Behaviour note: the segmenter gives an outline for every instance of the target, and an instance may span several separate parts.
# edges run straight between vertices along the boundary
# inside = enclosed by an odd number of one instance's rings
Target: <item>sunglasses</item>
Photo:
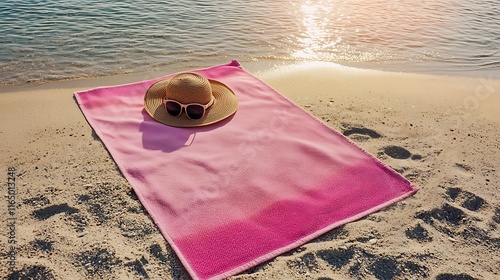
[[[166,110],[169,114],[173,116],[177,116],[181,115],[183,109],[184,109],[188,118],[193,119],[198,119],[202,118],[205,114],[207,108],[211,106],[215,102],[215,98],[213,96],[209,103],[205,105],[196,103],[184,104],[180,103],[177,101],[168,99],[165,97],[163,101]]]

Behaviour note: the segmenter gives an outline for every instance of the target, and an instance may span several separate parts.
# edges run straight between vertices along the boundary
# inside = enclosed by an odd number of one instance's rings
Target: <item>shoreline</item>
[[[500,80],[387,72],[354,68],[331,63],[306,63],[271,67],[257,63],[241,64],[247,70],[390,166],[420,188],[414,196],[359,220],[333,230],[294,250],[230,279],[345,279],[358,278],[403,279],[413,277],[417,279],[452,279],[460,275],[474,279],[495,279],[500,273],[497,265],[500,260],[500,196],[498,192],[500,160],[497,155],[500,138]],[[44,275],[46,279],[91,279],[95,277],[189,279],[181,264],[142,206],[101,142],[88,124],[73,98],[73,92],[97,87],[114,85],[156,78],[170,73],[156,72],[54,82],[38,85],[0,87],[0,130],[1,182],[7,195],[7,184],[15,175],[16,229],[14,236],[5,221],[0,227],[0,240],[3,245],[14,239],[16,251],[0,247],[0,257],[5,260],[15,252],[15,275]],[[7,265],[0,269],[0,275],[12,274]],[[1,204],[0,214],[8,215],[7,204]]]
[[[497,76],[490,74],[493,72],[488,69],[482,70],[474,70],[466,72],[450,71],[431,71],[428,67],[421,70],[414,69],[414,71],[406,69],[400,65],[388,65],[376,63],[364,62],[336,62],[320,61],[294,60],[263,59],[255,61],[239,61],[246,70],[252,73],[283,67],[287,68],[291,66],[313,64],[335,65],[347,69],[356,69],[364,71],[382,72],[392,74],[398,74],[424,76],[430,76],[442,78],[479,79],[500,80],[500,72]],[[117,83],[121,84],[140,81],[151,77],[155,78],[170,73],[181,72],[187,69],[180,66],[172,66],[145,72],[120,73],[102,76],[79,77],[56,80],[34,81],[35,82],[27,81],[23,83],[11,84],[0,84],[0,93],[11,91],[19,91],[28,88],[61,83],[74,83],[77,85],[89,80],[92,80],[106,84]],[[191,67],[189,69],[201,69],[212,65],[207,66]],[[224,60],[213,65],[223,64],[229,62]]]

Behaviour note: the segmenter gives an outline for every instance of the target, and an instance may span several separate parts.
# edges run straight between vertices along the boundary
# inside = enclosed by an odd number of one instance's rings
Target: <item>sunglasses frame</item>
[[[164,97],[163,102],[164,107],[167,113],[172,116],[176,117],[181,115],[183,111],[185,112],[187,117],[192,120],[195,120],[200,119],[204,117],[206,112],[206,109],[213,105],[215,102],[215,98],[212,96],[211,100],[205,105],[197,103],[195,103],[183,104],[175,100],[167,99],[167,97]],[[187,112],[187,107],[192,105],[194,105],[201,106],[203,109],[203,113],[201,117],[199,118],[191,118]],[[167,106],[167,102],[172,102],[176,103],[181,106],[181,107],[180,111],[178,115],[174,115],[169,112],[166,106]]]

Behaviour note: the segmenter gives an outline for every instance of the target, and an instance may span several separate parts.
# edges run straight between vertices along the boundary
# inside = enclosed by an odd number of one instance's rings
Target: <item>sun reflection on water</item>
[[[402,48],[410,49],[414,52],[420,53],[427,58],[431,55],[426,48],[429,38],[436,38],[436,32],[442,32],[449,20],[442,11],[451,8],[441,2],[435,3],[423,3],[407,0],[396,1],[372,0],[305,0],[295,6],[292,12],[296,15],[298,30],[293,39],[296,48],[291,51],[291,56],[296,59],[330,61],[364,62],[371,61],[391,61],[395,52],[400,52]],[[400,55],[397,59],[407,59]],[[413,55],[412,59],[419,59]]]
[[[297,39],[299,44],[304,48],[296,51],[292,56],[296,58],[307,59],[319,59],[318,54],[325,49],[335,49],[335,46],[343,40],[339,31],[331,29],[333,16],[332,12],[334,3],[331,1],[307,1],[300,6],[300,10],[303,15],[302,20],[302,25],[304,26],[304,30]],[[338,34],[334,40],[331,39],[332,32]]]

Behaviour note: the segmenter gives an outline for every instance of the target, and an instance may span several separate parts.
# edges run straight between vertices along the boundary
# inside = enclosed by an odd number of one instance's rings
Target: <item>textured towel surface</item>
[[[197,128],[173,128],[156,122],[143,110],[143,97],[149,86],[159,79],[119,86],[95,89],[75,94],[81,109],[90,124],[102,140],[143,204],[192,277],[196,279],[220,279],[233,275],[294,248],[338,226],[360,218],[413,194],[418,190],[402,177],[343,136],[303,110],[260,80],[242,69],[237,61],[228,64],[194,71],[230,86],[239,99],[239,108],[234,116],[214,125]]]

